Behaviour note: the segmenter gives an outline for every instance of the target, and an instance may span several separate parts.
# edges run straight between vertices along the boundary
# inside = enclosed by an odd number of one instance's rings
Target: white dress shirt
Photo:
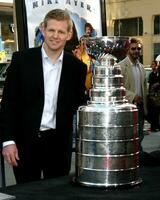
[[[41,123],[40,130],[55,129],[56,127],[56,115],[57,105],[58,91],[59,85],[61,72],[62,66],[63,51],[55,64],[52,64],[51,60],[50,59],[45,52],[44,48],[42,46],[42,55],[43,65],[44,83],[44,87],[45,99],[42,117]]]
[[[135,86],[135,92],[137,95],[142,97],[142,90],[141,85],[142,87],[141,78],[141,71],[139,66],[139,62],[137,59],[137,61],[134,65],[130,60],[128,56],[128,58],[130,63],[131,63],[133,75]]]

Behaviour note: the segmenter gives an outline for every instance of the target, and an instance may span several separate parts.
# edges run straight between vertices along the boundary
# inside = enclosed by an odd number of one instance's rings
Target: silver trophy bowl
[[[106,37],[91,38],[86,40],[86,47],[88,52],[96,61],[92,77],[92,87],[89,92],[90,98],[87,105],[79,107],[77,111],[77,125],[76,148],[76,167],[75,182],[81,185],[91,187],[113,188],[129,186],[134,186],[141,183],[142,180],[139,176],[139,155],[138,116],[138,111],[136,106],[127,102],[126,97],[126,90],[123,85],[123,77],[121,73],[121,68],[116,64],[112,64],[111,59],[119,60],[123,56],[125,55],[128,38],[110,37],[104,36]]]

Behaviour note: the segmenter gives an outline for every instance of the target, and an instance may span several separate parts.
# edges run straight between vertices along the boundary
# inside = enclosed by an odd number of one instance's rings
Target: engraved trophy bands
[[[139,139],[138,134],[138,112],[136,106],[127,102],[126,97],[126,91],[123,85],[123,77],[121,74],[121,70],[119,66],[115,64],[112,65],[111,60],[116,58],[118,60],[126,55],[126,50],[128,38],[112,37],[103,37],[90,38],[86,40],[86,45],[88,53],[93,56],[96,61],[92,78],[92,87],[90,90],[90,101],[84,106],[79,107],[77,113],[77,125],[76,148],[76,170],[75,181],[81,185],[93,187],[102,187],[109,188],[123,186],[133,186],[143,182],[139,176],[139,160],[138,143]]]

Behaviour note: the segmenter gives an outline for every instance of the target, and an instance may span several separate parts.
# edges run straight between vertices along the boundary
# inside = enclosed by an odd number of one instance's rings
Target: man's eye
[[[64,32],[63,31],[59,31],[59,34],[64,34]]]

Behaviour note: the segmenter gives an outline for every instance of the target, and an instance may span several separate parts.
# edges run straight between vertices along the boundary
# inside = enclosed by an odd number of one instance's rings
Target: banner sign
[[[80,38],[83,34],[84,36],[84,26],[86,22],[87,22],[91,23],[94,29],[95,35],[93,36],[101,36],[102,34],[101,10],[100,0],[25,0],[27,19],[28,35],[29,47],[31,47],[35,46],[35,41],[34,43],[35,37],[35,32],[40,23],[43,21],[44,17],[48,11],[54,9],[58,8],[63,9],[67,9],[69,12],[74,23],[78,34],[78,38]]]

